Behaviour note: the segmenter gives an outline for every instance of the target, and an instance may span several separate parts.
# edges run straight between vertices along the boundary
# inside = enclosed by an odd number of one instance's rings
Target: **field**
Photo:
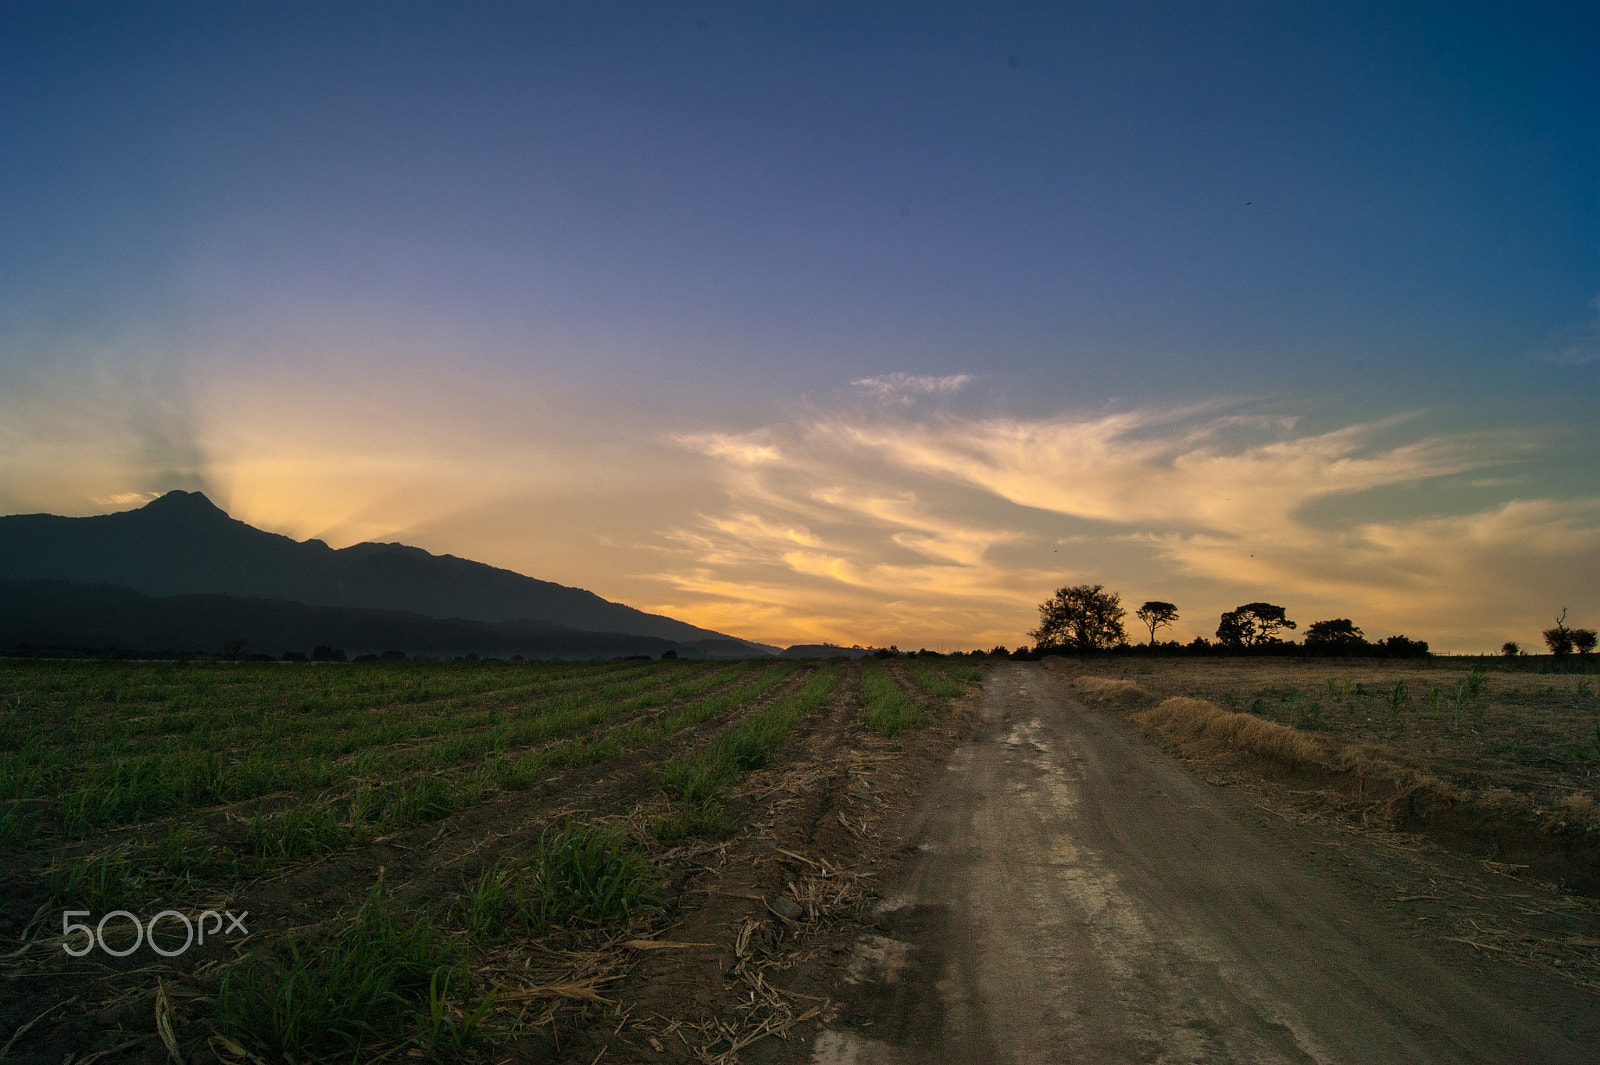
[[[759,1035],[779,1033],[804,1011],[768,992],[713,1017],[665,960],[705,950],[682,930],[726,938],[739,979],[754,979],[810,921],[861,901],[859,878],[829,863],[828,839],[860,850],[872,828],[844,807],[849,784],[918,745],[948,743],[950,706],[981,677],[968,660],[284,664],[0,662],[0,938],[0,1028],[7,1062],[120,1060],[281,1061],[476,1060],[581,1055],[600,1031],[624,1030],[652,1043],[670,1037],[685,1060],[726,1060]],[[655,1004],[654,1018],[614,1016],[622,990]],[[731,905],[719,883],[741,877],[750,882]]]
[[[868,928],[870,907],[906,856],[921,789],[942,776],[954,746],[977,729],[973,695],[994,666],[980,659],[901,658],[836,661],[296,664],[0,662],[0,1059],[6,1064],[110,1061],[260,1063],[339,1061],[794,1061],[782,1038],[830,1015],[828,972]],[[1600,886],[1600,679],[1587,661],[1158,659],[1125,656],[1004,667],[1064,674],[1080,697],[1184,755],[1205,779],[1240,789],[1380,897],[1433,936],[1600,991],[1600,949],[1594,931]]]

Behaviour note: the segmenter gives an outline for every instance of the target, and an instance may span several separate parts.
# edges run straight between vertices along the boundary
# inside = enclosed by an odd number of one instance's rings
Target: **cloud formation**
[[[852,382],[855,387],[863,389],[882,400],[910,404],[917,396],[954,394],[960,391],[974,379],[972,374],[961,374],[940,376],[912,375],[901,372],[860,379]]]
[[[1180,600],[1189,632],[1211,635],[1217,613],[1254,598],[1284,603],[1303,621],[1351,615],[1370,632],[1405,631],[1448,648],[1493,647],[1510,625],[1529,624],[1559,602],[1596,595],[1591,557],[1600,545],[1600,499],[1504,499],[1485,509],[1481,490],[1496,479],[1464,477],[1526,458],[1541,445],[1534,435],[1503,432],[1404,436],[1408,419],[1394,418],[1308,432],[1294,418],[1270,417],[1212,406],[1033,419],[835,414],[743,434],[701,433],[678,439],[709,462],[730,508],[668,532],[685,565],[672,579],[681,593],[716,602],[724,619],[738,619],[740,601],[787,605],[809,625],[808,638],[884,640],[889,634],[915,634],[915,642],[1015,642],[1034,621],[1033,607],[1059,584],[1100,580],[1122,591],[1130,608],[1146,597]],[[1442,509],[1419,513],[1404,499],[1426,484]]]

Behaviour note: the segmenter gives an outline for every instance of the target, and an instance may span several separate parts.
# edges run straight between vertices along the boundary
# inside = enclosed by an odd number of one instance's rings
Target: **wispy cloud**
[[[1591,301],[1596,315],[1587,322],[1562,331],[1556,336],[1554,346],[1532,352],[1531,358],[1561,366],[1578,366],[1600,361],[1600,295]]]
[[[912,375],[901,372],[893,373],[860,379],[852,382],[854,386],[865,390],[882,400],[909,403],[917,396],[929,395],[952,394],[960,391],[975,378],[970,374],[961,374],[940,376]]]
[[[711,461],[730,508],[669,533],[688,564],[676,587],[716,598],[726,616],[745,598],[764,609],[783,598],[825,638],[878,637],[910,622],[912,633],[953,640],[1017,639],[1034,622],[1033,606],[1056,584],[1102,579],[1131,597],[1184,598],[1192,631],[1209,634],[1217,611],[1268,596],[1303,615],[1360,616],[1370,630],[1406,631],[1467,644],[1502,632],[1507,618],[1544,605],[1516,605],[1531,592],[1572,595],[1596,581],[1582,563],[1600,544],[1600,500],[1505,499],[1484,510],[1414,512],[1374,501],[1373,492],[1439,482],[1525,457],[1540,444],[1533,434],[1499,433],[1403,435],[1410,420],[1398,417],[1318,431],[1302,431],[1297,420],[1209,406],[1030,419],[832,413],[769,431],[726,436],[708,432],[680,439]]]
[[[1434,436],[1387,448],[1373,447],[1372,440],[1396,421],[1359,424],[1317,434],[1294,435],[1292,421],[1251,424],[1229,416],[1193,423],[1183,412],[1137,411],[1083,420],[1070,419],[966,421],[949,417],[926,423],[827,426],[828,430],[901,466],[969,484],[1021,505],[1109,523],[1205,530],[1256,538],[1299,537],[1304,527],[1295,514],[1310,501],[1460,473],[1491,463],[1519,442],[1505,437]]]

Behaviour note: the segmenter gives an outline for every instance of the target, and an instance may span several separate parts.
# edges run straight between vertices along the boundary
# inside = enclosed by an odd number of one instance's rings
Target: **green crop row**
[[[888,738],[908,729],[921,726],[927,719],[925,708],[910,699],[902,687],[887,672],[881,662],[873,658],[860,659],[865,696],[865,704],[862,714],[862,722],[870,729]]]
[[[719,734],[701,752],[668,762],[659,773],[660,786],[679,803],[675,817],[657,827],[663,838],[720,831],[723,799],[741,776],[765,766],[803,718],[826,705],[836,685],[840,666],[835,661],[821,668],[799,691],[741,719]]]
[[[966,693],[967,687],[964,679],[960,680],[954,678],[943,668],[931,668],[916,660],[910,660],[905,663],[905,668],[908,675],[931,695],[938,699],[948,699],[958,697]]]

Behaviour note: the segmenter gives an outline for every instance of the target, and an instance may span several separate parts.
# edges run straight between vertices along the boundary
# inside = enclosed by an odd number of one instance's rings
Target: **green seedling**
[[[507,932],[506,918],[514,903],[511,887],[513,868],[498,866],[484,872],[475,880],[464,886],[453,907],[453,915],[474,937],[494,937]]]
[[[1388,708],[1391,715],[1399,717],[1402,707],[1412,702],[1408,689],[1404,681],[1397,681],[1388,696]]]
[[[449,782],[443,776],[423,776],[408,787],[401,789],[394,805],[395,814],[402,823],[418,823],[432,821],[448,816],[455,808]]]
[[[1318,700],[1302,700],[1297,698],[1292,705],[1292,710],[1294,715],[1295,727],[1306,730],[1320,730],[1326,727],[1321,704]]]
[[[1460,728],[1469,710],[1482,714],[1481,695],[1487,680],[1486,675],[1475,670],[1458,679],[1455,699],[1452,707],[1454,724]]]
[[[492,993],[485,995],[468,1014],[465,1003],[458,1005],[452,998],[452,982],[455,978],[453,971],[441,968],[433,973],[430,982],[426,1030],[418,1034],[423,1057],[456,1057],[472,1049],[480,1043],[485,1016],[493,1007],[495,998]],[[468,985],[462,998],[471,991]]]

